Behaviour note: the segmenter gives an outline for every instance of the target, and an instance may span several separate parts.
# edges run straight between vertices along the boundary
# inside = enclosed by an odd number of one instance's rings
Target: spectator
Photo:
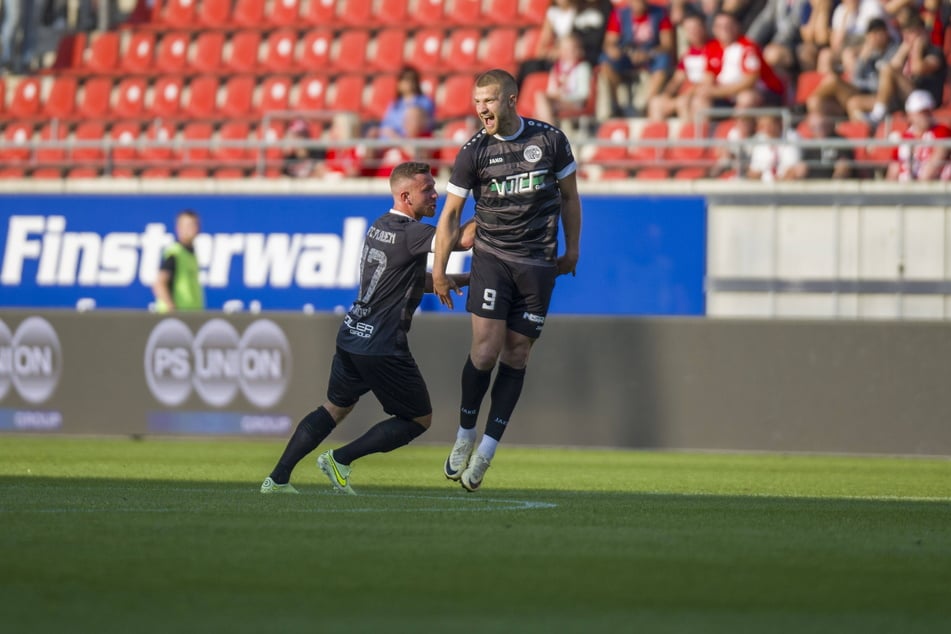
[[[729,130],[725,137],[726,142],[717,149],[717,159],[715,164],[711,169],[710,178],[741,177],[748,172],[750,161],[750,146],[746,141],[754,136],[756,129],[756,122],[754,117],[740,113],[734,124]],[[718,125],[727,125],[727,122],[722,122]]]
[[[365,148],[356,144],[345,146],[335,146],[327,149],[324,161],[316,165],[312,175],[325,178],[351,178],[367,175],[364,167],[365,155]],[[328,135],[329,140],[333,142],[350,142],[360,138],[361,134],[359,118],[355,114],[347,112],[340,112],[334,115]]]
[[[394,100],[387,108],[381,121],[379,133],[381,137],[399,138],[407,136],[403,126],[406,110],[412,106],[422,107],[427,116],[425,127],[426,132],[432,133],[435,117],[435,108],[432,99],[423,93],[419,72],[414,68],[407,66],[400,70],[398,77],[397,92]]]
[[[865,37],[853,65],[850,82],[846,78],[847,74],[831,72],[825,75],[807,101],[808,112],[826,111],[831,107],[833,112],[841,112],[847,114],[852,120],[866,120],[866,114],[873,108],[879,88],[880,69],[887,64],[898,49],[898,44],[892,40],[886,23],[881,18],[874,18],[869,23]]]
[[[405,162],[428,162],[432,155],[432,151],[411,142],[393,146],[383,150],[375,176],[389,178],[394,168],[398,165]],[[403,139],[410,141],[418,139],[431,138],[433,133],[428,129],[428,115],[422,106],[412,105],[405,109],[402,127],[404,131]]]
[[[521,64],[518,70],[518,85],[521,86],[525,77],[533,72],[546,71],[550,70],[558,57],[559,51],[558,42],[564,37],[572,33],[577,12],[577,0],[552,0],[551,4],[546,11],[541,27],[536,49],[532,53],[532,57]]]
[[[634,101],[632,83],[644,80],[644,99],[646,104],[655,95],[660,93],[672,69],[675,52],[674,31],[666,10],[655,5],[648,4],[646,0],[628,0],[615,6],[607,24],[604,42],[604,51],[601,58],[601,69],[609,90],[610,106],[612,117],[626,114],[620,105],[618,93],[623,83],[630,88],[631,107]]]
[[[802,160],[798,134],[790,129],[783,134],[783,121],[778,115],[764,115],[757,118],[757,131],[751,151],[750,164],[746,174],[747,178],[769,182],[783,180],[794,180],[800,177],[795,168]]]
[[[849,178],[852,174],[852,168],[855,158],[854,152],[851,148],[836,144],[824,144],[820,147],[816,146],[803,147],[802,152],[802,161],[792,169],[795,178],[822,179],[827,180]],[[823,111],[814,111],[809,114],[807,120],[812,139],[816,141],[845,141],[836,131],[834,121]]]
[[[567,110],[576,110],[584,107],[590,96],[592,88],[592,69],[583,56],[582,42],[577,34],[569,34],[559,40],[559,56],[549,73],[546,91],[536,93],[535,106],[535,114],[538,119],[557,126],[560,114]]]
[[[902,42],[887,64],[881,65],[878,89],[875,100],[867,118],[872,125],[876,125],[890,112],[897,111],[914,90],[925,90],[930,94],[935,104],[940,104],[946,77],[946,60],[942,50],[931,43],[930,36],[916,10],[910,7],[903,7],[895,18],[901,30]]]
[[[746,31],[746,36],[763,48],[763,56],[767,63],[782,74],[787,80],[791,80],[802,70],[811,70],[815,68],[819,48],[828,44],[828,28],[832,9],[830,0],[770,0]]]
[[[715,39],[708,42],[706,54],[707,58],[707,67],[702,84],[698,86],[691,100],[691,112],[694,117],[710,107],[722,107],[746,109],[762,106],[780,106],[783,102],[784,84],[763,59],[761,51],[755,43],[740,35],[738,22],[734,16],[721,11],[714,19],[713,34]]]
[[[680,57],[676,70],[666,83],[662,92],[648,102],[648,117],[654,120],[661,120],[675,114],[682,120],[688,119],[690,101],[697,87],[701,84],[707,66],[706,49],[708,38],[705,21],[702,15],[694,12],[686,14],[680,23],[688,46]]]
[[[820,52],[817,69],[824,73],[840,72],[845,77],[852,77],[856,60],[861,51],[873,20],[879,20],[884,26],[887,15],[883,6],[879,0],[843,0],[832,13],[830,31],[829,46]]]
[[[3,0],[3,19],[0,25],[0,70],[5,68],[16,74],[20,74],[31,69],[37,50],[37,37],[46,4],[41,0]]]
[[[949,162],[949,148],[931,145],[903,143],[896,148],[886,174],[887,180],[908,181],[951,181],[951,162]],[[905,102],[905,109],[910,125],[901,135],[901,140],[912,140],[921,142],[934,141],[946,141],[951,138],[951,128],[934,120],[935,101],[930,93],[924,90],[914,90]]]
[[[309,177],[313,174],[319,162],[325,159],[326,155],[325,150],[314,147],[308,147],[301,143],[311,140],[311,134],[307,122],[302,119],[296,119],[288,128],[287,137],[293,144],[284,151],[283,173],[288,176],[299,178]]]
[[[613,4],[611,0],[580,0],[577,4],[577,11],[573,23],[573,29],[581,39],[585,57],[592,68],[597,67],[602,53],[607,23],[613,10]]]

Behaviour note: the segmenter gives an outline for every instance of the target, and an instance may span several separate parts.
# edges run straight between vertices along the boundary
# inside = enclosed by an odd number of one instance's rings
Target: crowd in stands
[[[521,113],[559,125],[571,134],[587,178],[741,178],[767,181],[880,177],[899,180],[948,180],[951,107],[947,67],[951,54],[951,0],[509,0],[420,0],[351,2],[331,0],[256,0],[275,22],[252,35],[250,67],[232,67],[233,74],[251,73],[248,122],[232,121],[233,139],[284,140],[283,146],[265,152],[266,175],[315,178],[384,177],[399,162],[418,158],[446,168],[458,146],[477,130],[469,99],[472,77],[492,65],[505,67],[518,77]],[[188,31],[181,49],[201,47],[202,37],[190,31],[211,30],[237,50],[238,12],[255,0],[216,0],[228,14],[219,25],[196,26],[196,7],[213,0],[140,0],[131,7],[113,0],[80,0],[78,15],[66,15],[67,0],[0,0],[0,72],[9,74],[5,96],[0,77],[0,162],[4,176],[35,174],[11,164],[12,158],[36,158],[10,147],[18,138],[60,139],[39,122],[18,129],[16,114],[7,108],[28,85],[21,78],[76,74],[61,42],[53,63],[44,64],[36,46],[37,28],[57,28],[64,41],[105,24],[126,34],[147,33],[173,49],[172,36]],[[201,83],[150,76],[140,88],[154,105],[170,88],[194,101]],[[343,79],[334,70],[311,66],[329,63],[331,51],[340,59],[359,52]],[[175,2],[191,4],[190,22],[162,24]],[[225,172],[233,176],[260,174],[261,163],[248,156],[245,165]],[[287,66],[279,65],[282,32],[293,35]],[[156,133],[146,122],[125,129],[133,140]],[[81,67],[95,45],[92,33],[77,54]],[[383,48],[388,37],[394,40],[391,53],[371,62],[369,53]],[[346,104],[340,98],[352,78],[357,101]],[[224,138],[222,115],[204,138]],[[273,98],[277,115],[262,120],[266,99]],[[187,121],[166,133],[173,138],[187,136]],[[211,86],[213,103],[231,83]],[[140,175],[144,170],[134,166],[112,174]],[[159,168],[149,175],[178,175],[174,168]],[[344,43],[343,33],[354,33],[353,44]],[[79,138],[77,128],[68,128],[67,138]],[[347,16],[348,6],[366,13]],[[68,174],[65,164],[50,174]]]

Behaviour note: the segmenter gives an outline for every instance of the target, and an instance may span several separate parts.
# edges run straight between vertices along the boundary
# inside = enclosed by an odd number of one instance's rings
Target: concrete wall
[[[941,323],[694,319],[558,318],[549,321],[534,352],[521,401],[506,436],[506,442],[526,444],[693,449],[846,452],[951,455],[951,391],[946,388],[951,371],[951,331]],[[215,313],[182,318],[195,337],[213,319],[224,319],[241,337],[261,318],[274,322],[286,338],[288,354],[281,354],[280,397],[272,407],[258,408],[247,398],[244,383],[223,406],[210,405],[200,391],[191,389],[180,405],[169,407],[158,401],[146,378],[150,340],[162,318],[142,313],[1,311],[0,328],[0,430],[124,434],[183,433],[269,434],[283,438],[301,416],[323,400],[338,318],[332,315],[273,314],[223,316]],[[454,435],[459,394],[459,374],[470,344],[468,319],[463,315],[419,315],[412,334],[413,350],[429,384],[436,416],[426,442],[450,443]],[[349,440],[384,415],[373,399],[366,398],[334,439]],[[30,317],[41,317],[55,332],[57,343],[50,345],[48,332]],[[205,384],[226,389],[228,384],[205,376]],[[193,359],[184,380],[196,382]],[[161,427],[171,420],[181,427]],[[31,358],[51,363],[27,363]]]

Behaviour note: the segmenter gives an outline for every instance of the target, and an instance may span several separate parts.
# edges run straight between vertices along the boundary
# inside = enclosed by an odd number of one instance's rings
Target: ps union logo
[[[231,404],[240,391],[248,402],[261,409],[272,407],[281,399],[289,382],[291,367],[291,355],[288,340],[278,325],[267,319],[253,321],[240,336],[234,326],[225,320],[216,318],[207,322],[193,335],[189,327],[179,319],[169,318],[161,321],[153,328],[146,345],[144,361],[146,382],[155,399],[169,407],[181,406],[194,391],[203,402],[212,407],[225,407]]]
[[[25,401],[32,404],[44,403],[53,393],[58,385],[62,369],[62,353],[59,339],[53,327],[43,318],[34,316],[25,319],[13,334],[4,322],[0,320],[0,400],[3,400],[12,388]]]

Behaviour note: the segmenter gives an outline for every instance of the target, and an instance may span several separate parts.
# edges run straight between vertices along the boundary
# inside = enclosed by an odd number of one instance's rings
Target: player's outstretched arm
[[[441,303],[452,310],[453,302],[451,291],[450,281],[446,273],[449,257],[460,236],[460,218],[465,199],[447,192],[446,200],[437,224],[432,275],[433,291],[438,297]]]
[[[578,192],[576,174],[572,173],[559,181],[562,199],[561,220],[565,238],[565,253],[558,260],[558,268],[559,276],[570,273],[574,276],[580,253],[580,238],[582,219],[582,211],[580,197]]]

